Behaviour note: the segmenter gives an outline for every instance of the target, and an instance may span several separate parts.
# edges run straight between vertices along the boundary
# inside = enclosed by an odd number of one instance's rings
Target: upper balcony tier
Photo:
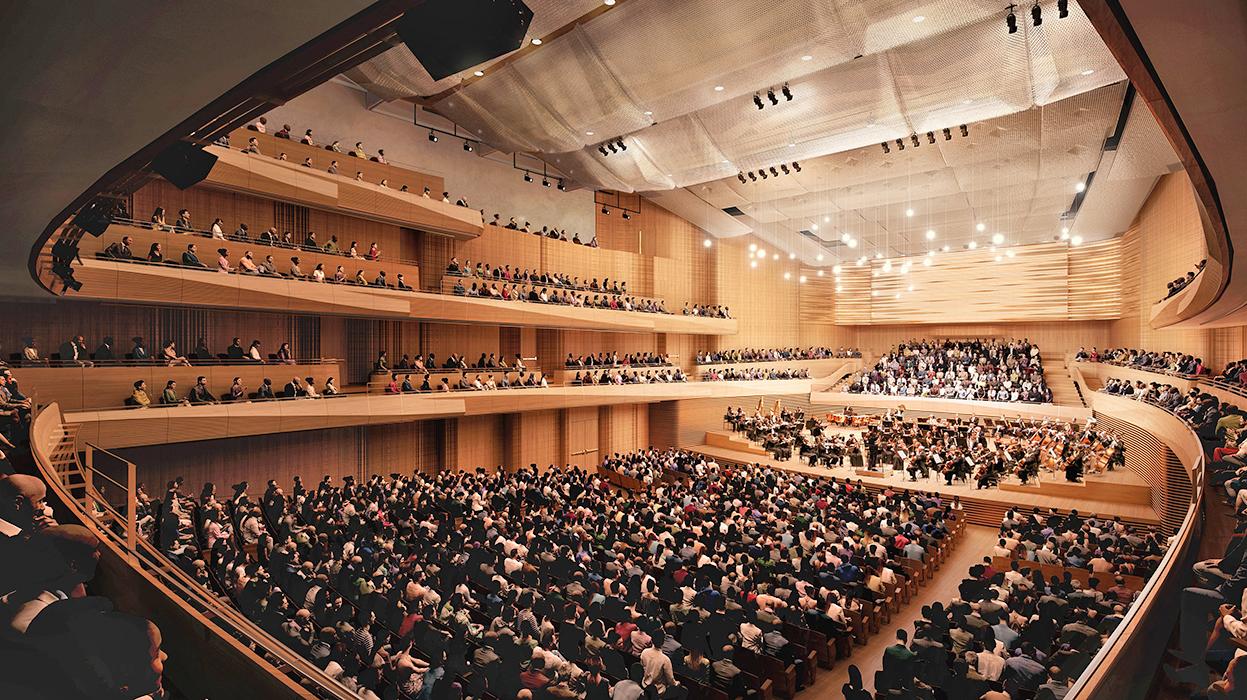
[[[247,153],[235,148],[208,146],[206,150],[219,158],[201,186],[265,197],[308,207],[450,236],[461,239],[475,238],[481,234],[483,222],[479,211],[441,201],[441,180],[411,171],[252,132],[243,132],[264,140],[259,153]],[[437,184],[436,196],[425,197],[421,194],[427,183]],[[328,168],[333,159],[338,161],[338,174],[329,173]],[[312,158],[312,166],[303,166],[304,158]],[[287,153],[287,161],[276,158],[280,152]],[[388,188],[378,184],[388,178]],[[401,191],[406,184],[409,192]]]

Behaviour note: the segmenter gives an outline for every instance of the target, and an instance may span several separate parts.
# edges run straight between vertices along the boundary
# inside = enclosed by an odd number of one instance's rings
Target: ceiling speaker
[[[186,189],[205,179],[216,162],[217,156],[207,152],[200,146],[186,142],[177,142],[158,155],[152,162],[152,169],[179,189]]]
[[[398,35],[433,78],[438,80],[481,64],[521,47],[534,13],[520,0],[427,0],[405,12],[396,29]]]

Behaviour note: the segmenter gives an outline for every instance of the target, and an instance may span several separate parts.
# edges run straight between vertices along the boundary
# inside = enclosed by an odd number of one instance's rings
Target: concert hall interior
[[[4,13],[5,135],[0,342],[0,698],[400,700],[999,700],[1247,698],[1247,198],[1247,86],[1247,18],[1241,0],[777,0],[326,0],[11,4]]]

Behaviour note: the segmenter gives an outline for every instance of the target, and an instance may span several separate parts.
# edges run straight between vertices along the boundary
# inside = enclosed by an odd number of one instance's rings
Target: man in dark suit
[[[286,384],[283,391],[283,398],[295,398],[307,395],[298,376],[291,378],[291,381]]]
[[[207,268],[205,264],[201,262],[197,255],[196,245],[192,243],[187,245],[187,251],[182,254],[182,264],[186,266],[203,268]]]
[[[257,391],[256,399],[261,400],[273,399],[276,398],[273,388],[272,380],[266,377]]]
[[[243,360],[245,355],[245,350],[241,347],[240,337],[234,337],[231,343],[227,348],[227,357],[231,360]]]
[[[67,365],[83,367],[92,367],[94,363],[90,361],[83,336],[79,334],[62,343],[59,349],[60,359],[63,364]]]
[[[107,247],[104,252],[107,256],[115,259],[128,260],[133,259],[131,247],[133,241],[131,236],[123,236],[120,242],[114,242]]]
[[[133,360],[146,360],[150,359],[149,353],[144,344],[144,340],[141,336],[132,337],[133,345],[130,355]]]
[[[105,336],[102,343],[98,346],[94,354],[94,359],[98,361],[110,361],[115,359],[114,340],[112,336]]]

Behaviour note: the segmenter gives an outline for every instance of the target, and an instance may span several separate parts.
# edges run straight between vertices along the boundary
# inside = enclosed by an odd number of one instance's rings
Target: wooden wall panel
[[[601,458],[599,450],[599,407],[577,407],[562,410],[563,444],[562,463],[584,467],[597,464]]]
[[[798,336],[799,316],[799,265],[783,256],[778,260],[773,259],[774,252],[767,244],[750,236],[721,240],[715,241],[714,269],[715,303],[727,306],[734,318],[739,319],[737,335],[715,338],[715,348],[770,347],[790,346]],[[756,245],[767,254],[765,259],[758,258],[748,249],[751,244]]]
[[[1123,237],[1123,317],[1112,325],[1111,338],[1112,345],[1184,352],[1206,358],[1210,357],[1211,334],[1208,330],[1195,328],[1154,329],[1149,325],[1150,307],[1166,295],[1166,283],[1182,276],[1208,254],[1193,190],[1185,173],[1174,173],[1161,178],[1144,204],[1131,227]]]
[[[506,467],[514,468],[536,464],[538,468],[543,470],[551,465],[563,465],[563,437],[559,410],[548,411],[535,411],[508,415],[506,422],[508,427],[506,436],[508,457]]]
[[[503,465],[506,461],[504,439],[506,423],[503,415],[481,415],[445,420],[444,465],[449,468],[459,468],[470,470],[481,467],[491,470]]]
[[[1069,304],[1067,317],[1071,320],[1104,319],[1120,318],[1123,313],[1122,279],[1123,275],[1122,252],[1122,242],[1120,237],[1070,248],[1068,252],[1068,280]]]
[[[625,453],[648,448],[650,444],[649,425],[649,407],[645,405],[623,405],[619,406],[602,406],[599,411],[599,457],[603,459],[617,453]]]
[[[864,265],[860,267],[854,264],[845,266],[835,282],[834,290],[834,321],[840,325],[871,324],[872,288],[871,267]]]

